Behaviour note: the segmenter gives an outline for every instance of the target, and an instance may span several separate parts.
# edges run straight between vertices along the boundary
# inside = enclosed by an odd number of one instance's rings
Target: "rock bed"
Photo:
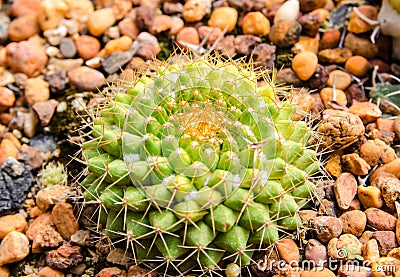
[[[341,266],[338,270],[308,271],[273,268],[269,273],[285,276],[369,276],[398,276],[400,272],[400,224],[397,213],[397,201],[400,196],[400,158],[398,150],[400,138],[399,97],[389,93],[399,89],[396,84],[400,74],[399,56],[395,46],[397,39],[390,25],[400,15],[388,6],[389,1],[326,1],[232,0],[225,1],[195,0],[181,1],[131,0],[64,1],[54,0],[4,0],[0,17],[0,135],[0,210],[5,215],[0,217],[0,276],[95,276],[143,276],[148,270],[133,265],[121,249],[96,248],[94,234],[82,227],[88,224],[78,211],[72,208],[77,195],[75,187],[68,184],[63,167],[55,164],[47,165],[49,160],[60,155],[56,141],[74,137],[70,131],[80,123],[72,116],[88,103],[88,92],[96,92],[108,83],[119,80],[131,81],[134,70],[153,67],[151,60],[154,56],[163,59],[173,52],[174,42],[183,50],[202,44],[198,51],[212,47],[224,56],[251,57],[262,68],[282,67],[276,80],[293,86],[293,101],[297,101],[302,112],[311,112],[320,123],[317,131],[324,135],[320,147],[327,151],[326,170],[330,177],[317,186],[314,209],[300,211],[307,232],[301,239],[287,238],[280,241],[270,255],[270,260],[298,261],[306,259],[321,265],[328,260],[360,260],[358,268]],[[264,276],[267,272],[252,266],[251,273]],[[375,34],[378,24],[386,35]],[[27,192],[28,200],[21,204]],[[55,121],[64,127],[59,130]],[[32,178],[40,172],[40,177]]]

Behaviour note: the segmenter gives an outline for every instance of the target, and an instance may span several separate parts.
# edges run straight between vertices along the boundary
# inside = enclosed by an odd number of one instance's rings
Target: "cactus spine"
[[[213,270],[220,267],[221,261],[232,262],[244,266],[251,264],[253,251],[267,248],[288,231],[296,230],[301,224],[297,211],[310,199],[315,185],[308,179],[319,170],[316,152],[308,146],[308,139],[313,134],[306,121],[292,121],[296,109],[289,101],[277,100],[274,84],[267,82],[265,86],[257,87],[257,79],[263,78],[268,81],[264,73],[257,73],[251,65],[239,66],[232,61],[224,62],[218,57],[192,59],[182,65],[175,64],[162,66],[154,76],[140,75],[138,81],[121,87],[112,97],[108,97],[105,105],[93,112],[91,139],[82,145],[83,158],[88,167],[89,174],[81,184],[86,202],[99,205],[101,213],[98,220],[108,238],[115,241],[126,240],[137,262],[158,261],[173,265],[174,270],[183,271],[189,265],[196,265],[202,270]]]

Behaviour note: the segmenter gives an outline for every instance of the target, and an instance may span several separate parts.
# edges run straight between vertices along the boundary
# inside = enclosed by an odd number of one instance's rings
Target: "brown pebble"
[[[242,29],[244,34],[250,34],[259,36],[263,36],[268,34],[270,30],[270,23],[266,17],[260,12],[256,11],[257,12],[250,12],[245,15],[242,21]]]
[[[94,69],[84,66],[73,69],[68,74],[68,75],[71,85],[85,90],[93,90],[100,89],[105,83],[105,79],[104,75],[100,72]]]
[[[378,106],[376,104],[369,102],[361,102],[353,104],[349,109],[349,112],[358,115],[362,120],[364,124],[367,124],[375,121],[379,118],[381,117],[382,113]]]
[[[351,33],[348,33],[345,39],[344,46],[345,47],[349,49],[353,54],[354,55],[359,55],[369,59],[374,58],[378,53],[378,47],[377,45],[372,43],[369,38],[365,38],[363,37],[357,36]]]
[[[16,99],[14,93],[9,89],[5,87],[0,87],[0,112],[6,110],[14,105]]]
[[[0,217],[0,239],[3,239],[8,233],[12,231],[25,232],[28,226],[26,219],[21,215],[19,214],[15,214],[11,215],[7,215]]]
[[[350,153],[352,154],[343,155],[342,158],[342,164],[344,169],[354,174],[355,175],[360,176],[367,175],[368,173],[371,168],[369,164],[362,158],[356,153]]]
[[[316,55],[314,53],[307,51],[303,51],[298,54],[293,58],[292,63],[292,69],[294,70],[301,80],[305,81],[311,78],[317,68],[318,63],[318,59]]]
[[[345,94],[342,90],[338,89],[334,90],[333,88],[328,87],[321,89],[320,94],[326,108],[328,109],[332,108],[332,105],[335,104],[345,107],[347,104],[347,98]]]
[[[352,210],[354,211],[350,211],[343,213],[340,217],[341,222],[342,220],[343,226],[343,232],[348,234],[352,234],[358,237],[362,235],[366,226],[367,221],[366,216],[363,211],[356,210]]]
[[[337,29],[326,29],[320,40],[319,45],[319,50],[330,49],[336,48],[338,45],[340,40],[341,34],[339,30]]]
[[[54,226],[54,224],[52,220],[52,217],[50,212],[48,212],[40,215],[34,220],[32,224],[30,224],[26,232],[26,235],[30,241],[33,241],[36,236],[42,229],[46,228],[46,226]]]
[[[325,168],[329,174],[335,177],[338,177],[342,172],[341,159],[341,155],[336,153],[334,153],[329,159],[325,165]]]
[[[383,202],[381,193],[380,189],[377,188],[373,186],[363,187],[365,186],[359,186],[358,189],[358,197],[360,201],[364,208],[369,208],[371,207],[376,208],[380,208],[382,207],[384,203]]]
[[[177,34],[176,39],[177,42],[180,46],[185,48],[187,43],[195,45],[199,45],[200,43],[200,37],[198,32],[195,28],[191,27],[185,27]]]
[[[379,139],[375,139],[373,140],[369,140],[364,143],[360,146],[360,154],[364,159],[370,166],[375,166],[379,164],[383,164],[388,163],[396,159],[396,155],[394,149],[381,140]]]
[[[361,266],[349,263],[349,264],[342,265],[339,267],[338,274],[339,277],[370,277],[372,272],[371,268],[370,268],[366,266]]]
[[[26,81],[25,86],[25,97],[28,104],[32,105],[38,102],[45,101],[49,99],[50,98],[50,94],[49,85],[47,82],[42,79],[38,78],[31,78]]]
[[[356,55],[352,57],[351,57],[346,61],[345,66],[345,70],[351,74],[355,75],[357,77],[364,77],[367,73],[370,67],[370,64],[368,60],[362,56]]]
[[[13,263],[23,260],[30,252],[29,247],[29,241],[27,237],[23,233],[16,231],[11,231],[5,236],[1,242],[0,247],[0,267],[6,264]]]
[[[343,91],[351,84],[352,80],[351,76],[347,73],[343,71],[339,70],[334,70],[329,73],[329,77],[327,81],[327,85],[331,87],[336,87],[336,89],[343,90]]]
[[[299,41],[300,36],[302,27],[301,27],[300,23],[295,20],[283,20],[274,24],[270,29],[269,37],[270,41],[278,47],[283,48],[291,46]]]
[[[84,35],[80,36],[74,41],[78,52],[79,56],[85,60],[86,60],[93,58],[100,50],[100,46],[101,48],[100,42],[94,37],[87,35]]]
[[[381,179],[383,178],[381,186],[382,196],[386,205],[392,213],[396,211],[396,201],[398,201],[400,197],[400,181],[398,178],[384,177],[380,177],[376,179]],[[374,182],[376,181],[375,179]]]
[[[126,271],[124,270],[122,270],[116,267],[108,267],[100,270],[100,272],[95,276],[98,277],[111,277],[116,276],[125,277],[126,275]],[[133,275],[128,275],[131,276]]]
[[[173,18],[167,15],[157,15],[154,19],[152,23],[152,25],[149,31],[153,34],[157,34],[171,29],[174,23]]]
[[[379,250],[381,256],[385,256],[394,248],[398,246],[396,239],[395,233],[391,231],[375,231],[372,236],[372,238],[376,240],[378,242]]]
[[[397,140],[400,140],[400,118],[399,116],[394,120],[393,125],[393,130],[395,134]]]
[[[196,22],[202,20],[205,15],[211,11],[211,1],[209,0],[187,0],[183,7],[182,14],[183,17],[186,22]],[[164,10],[165,8],[165,3],[164,5]]]
[[[365,245],[364,252],[364,256],[363,254],[364,259],[368,261],[373,263],[378,261],[380,257],[379,246],[377,240],[373,239],[370,239]]]
[[[10,23],[8,30],[8,34],[9,38],[13,41],[17,41],[17,42],[29,39],[31,37],[39,33],[40,30],[37,21],[37,15],[35,14],[28,14],[23,16],[22,16],[15,19]]]
[[[9,157],[15,158],[16,160],[19,149],[10,139],[4,139],[4,135],[3,134],[3,139],[0,144],[0,165],[2,165],[4,160]],[[10,133],[5,133],[8,134]]]
[[[352,174],[348,173],[342,173],[337,179],[334,185],[334,190],[336,198],[339,208],[345,210],[349,208],[351,202],[354,198],[356,194],[357,190],[357,182],[355,178]]]
[[[116,19],[112,8],[106,8],[102,9],[99,9],[90,14],[89,18],[87,22],[87,26],[90,33],[95,36],[99,36],[102,34],[110,27],[115,23]]]
[[[326,246],[317,240],[315,239],[310,239],[307,244],[305,248],[305,258],[308,260],[313,261],[317,264],[325,264],[328,259],[327,250]]]
[[[388,213],[382,210],[375,208],[369,208],[364,211],[367,217],[368,226],[369,225],[379,231],[390,231],[395,230],[396,226],[397,220],[395,217]]]
[[[125,18],[118,23],[119,32],[123,35],[129,36],[130,38],[135,39],[140,32],[140,31],[136,24],[135,20],[134,20],[130,18]]]
[[[32,243],[32,253],[43,253],[46,249],[50,248],[54,248],[60,246],[64,241],[60,234],[53,228],[49,226],[46,226],[42,229],[41,229],[35,237]]]
[[[299,250],[296,244],[292,239],[286,238],[287,239],[282,239],[276,242],[275,245],[278,251],[280,258],[289,263],[294,262],[299,262],[300,258]]]
[[[328,216],[319,216],[314,219],[314,225],[313,223],[314,230],[319,240],[323,242],[327,242],[333,238],[339,236],[342,232],[343,223],[342,222],[339,218]]]
[[[206,37],[208,37],[207,42],[208,43],[211,45],[215,43],[218,38],[222,35],[222,30],[219,28],[215,28],[207,26],[201,26],[198,28],[198,32],[201,40],[202,40]],[[260,40],[258,37],[255,38],[259,39],[259,42],[261,42],[261,38]],[[244,52],[247,54],[248,51]],[[244,35],[241,36],[244,37]]]
[[[69,243],[63,245],[56,250],[52,250],[46,253],[46,264],[51,267],[56,269],[63,270],[73,267],[82,262],[83,258],[81,251],[81,246],[74,246]]]
[[[326,4],[327,2],[327,0],[300,0],[299,2],[301,11],[304,13],[310,12],[319,8],[323,8]]]
[[[128,51],[130,48],[132,44],[132,39],[128,36],[122,36],[122,37],[108,41],[104,48],[107,56],[115,53],[119,51]]]
[[[400,178],[400,158],[398,158],[377,168],[370,176],[369,180],[372,182],[372,181],[383,173],[388,173],[393,174],[396,178]]]
[[[372,30],[376,27],[373,25],[371,25],[358,16],[356,12],[353,10],[350,15],[350,17],[348,25],[348,30],[353,33],[358,34],[364,33]],[[372,20],[377,20],[378,15],[378,11],[376,7],[369,5],[363,5],[358,7],[357,7],[359,12],[365,16],[366,17]]]
[[[143,268],[137,265],[133,265],[132,267],[131,265],[128,271],[128,276],[131,277],[136,277],[135,275],[137,275],[137,277],[142,276],[151,277],[156,277],[157,275],[157,273],[153,271],[146,269]]]
[[[32,106],[33,110],[36,112],[41,122],[41,126],[45,127],[46,126],[50,123],[50,121],[52,118],[56,108],[57,107],[59,103],[57,100],[52,99],[45,101],[35,102]]]
[[[14,42],[10,43],[6,46],[6,56],[7,64],[11,67],[14,72],[20,72],[25,74],[29,77],[33,77],[39,75],[42,71],[47,63],[48,59],[45,49],[43,46],[35,41],[22,41],[18,43]]]
[[[41,4],[41,0],[15,0],[17,1],[13,1],[13,3],[10,9],[11,14],[16,17],[23,15],[30,14],[34,14],[39,12]]]
[[[58,231],[65,240],[70,240],[71,236],[76,232],[78,231],[79,227],[79,225],[74,215],[72,205],[68,203],[58,202],[54,207],[52,213],[52,217],[54,224],[55,224]]]
[[[48,266],[47,266],[43,268],[37,273],[37,276],[40,277],[63,277],[65,276],[63,272],[52,268]]]
[[[229,7],[221,7],[214,9],[208,22],[208,26],[213,27],[218,27],[222,30],[226,29],[228,33],[232,31],[235,27],[237,22],[238,17],[238,13],[236,9]]]
[[[71,188],[67,186],[59,185],[53,185],[39,191],[36,196],[36,203],[38,207],[44,211],[46,211],[53,205],[54,205],[59,202],[66,202],[69,197],[71,192]]]
[[[350,254],[354,257],[356,255],[361,255],[362,253],[362,246],[361,242],[357,239],[357,237],[351,234],[343,234],[338,238],[334,238],[330,240],[327,247],[328,249],[328,254],[331,258],[338,259],[344,259],[349,258],[349,254]]]
[[[321,50],[318,54],[319,61],[322,63],[327,63],[342,64],[346,62],[352,55],[352,51],[350,49],[346,48],[334,48],[332,49],[327,49]]]

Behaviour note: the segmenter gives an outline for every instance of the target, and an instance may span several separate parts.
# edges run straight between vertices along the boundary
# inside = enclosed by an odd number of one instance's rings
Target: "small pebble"
[[[352,174],[348,173],[341,173],[343,174],[339,175],[334,185],[334,190],[338,206],[343,210],[345,210],[349,208],[351,202],[354,198],[357,192],[357,182],[355,178]]]
[[[49,226],[44,226],[44,228],[39,231],[33,240],[32,245],[32,253],[41,253],[45,252],[45,249],[52,248],[54,248],[60,246],[64,241],[60,234],[53,228]]]
[[[63,1],[53,0],[44,0],[41,4],[40,9],[38,13],[38,21],[40,26],[43,31],[56,28],[64,17],[65,13],[67,12],[69,7],[68,7],[67,3]]]
[[[217,39],[221,36],[222,36],[222,30],[219,28],[215,28],[207,26],[201,26],[198,28],[198,32],[201,40],[208,36],[208,38],[207,43],[211,45],[214,44]],[[235,39],[239,37],[254,37],[260,40],[259,41],[260,43],[261,41],[262,40],[257,37],[248,35],[240,35],[242,36],[237,36]],[[248,51],[248,48],[247,50],[245,53],[249,52]]]
[[[110,27],[115,23],[116,19],[112,8],[103,8],[105,9],[100,9],[93,12],[89,17],[87,24],[88,29],[91,34],[95,36],[99,36],[102,34]]]
[[[229,7],[220,7],[215,9],[214,9],[208,22],[208,26],[215,27],[219,27],[222,31],[226,28],[228,33],[232,31],[235,27],[238,19],[238,13],[236,9]]]
[[[116,267],[108,267],[101,269],[96,276],[97,277],[107,277],[118,276],[125,277],[126,275],[126,271],[124,270],[122,270]]]
[[[328,259],[327,250],[326,246],[317,240],[315,239],[310,239],[307,244],[305,248],[305,258],[308,260],[313,261],[317,264],[325,264]]]
[[[280,21],[285,20],[297,20],[298,16],[299,16],[300,8],[299,2],[295,0],[291,0],[283,3],[276,12],[273,23],[275,24]]]
[[[137,37],[135,41],[136,44],[136,41],[139,45],[139,48],[135,54],[146,60],[149,60],[155,57],[161,50],[160,46],[156,37],[149,33],[145,32],[141,32]]]
[[[395,233],[391,231],[375,231],[374,233],[373,231],[372,239],[374,239],[378,242],[380,255],[382,256],[386,256],[392,249],[397,247],[398,245],[396,239]]]
[[[193,27],[185,27],[177,34],[176,39],[177,42],[181,47],[185,48],[187,43],[195,45],[199,45],[200,43],[200,37],[198,31]]]
[[[58,231],[65,240],[70,240],[71,236],[77,232],[79,228],[78,222],[77,221],[74,215],[72,205],[68,203],[58,202],[54,207],[52,211],[52,217],[54,224],[55,224]]]
[[[51,267],[56,269],[63,270],[70,268],[77,265],[83,261],[83,257],[81,253],[81,246],[73,246],[69,243],[63,245],[57,249],[46,252],[46,264]]]
[[[269,37],[270,41],[278,47],[285,48],[293,45],[300,40],[299,39],[301,32],[302,27],[301,27],[300,23],[294,20],[282,20],[273,25],[270,29]]]
[[[26,235],[30,241],[33,241],[36,236],[40,231],[40,230],[45,229],[45,228],[54,226],[54,224],[52,220],[52,217],[50,212],[48,212],[40,215],[34,220],[32,224],[30,224],[26,232]]]
[[[35,14],[28,14],[23,16],[22,16],[15,19],[11,22],[8,28],[8,34],[9,38],[13,41],[17,41],[17,42],[29,39],[31,37],[39,33],[40,30],[37,21],[37,15]]]
[[[55,204],[59,202],[67,202],[65,201],[69,198],[71,191],[71,189],[67,186],[59,185],[55,185],[46,188],[39,191],[36,197],[36,203],[39,208],[44,211],[47,211],[50,207],[50,206]]]
[[[375,166],[379,164],[385,164],[391,162],[396,159],[396,155],[394,149],[392,148],[383,141],[379,139],[376,139],[372,140],[368,140],[360,146],[360,154],[367,163],[371,166]]]
[[[100,42],[94,37],[86,35],[81,35],[83,36],[80,36],[74,41],[79,55],[81,57],[85,60],[87,60],[93,58],[100,50],[100,46],[101,48]]]
[[[312,11],[319,8],[323,8],[326,5],[327,1],[328,0],[301,0],[299,1],[300,5],[300,8],[303,13],[311,12]]]
[[[356,76],[357,77],[364,77],[367,73],[370,67],[370,64],[368,60],[362,56],[356,55],[351,57],[346,61],[345,66],[345,70],[351,74]]]
[[[342,156],[342,164],[344,169],[354,174],[354,175],[361,176],[367,175],[369,171],[371,168],[369,164],[362,158],[356,153],[350,153],[352,154],[347,154]]]
[[[341,35],[340,31],[336,29],[326,29],[319,42],[319,49],[321,50],[328,49],[332,49],[337,47],[339,43]]]
[[[333,104],[339,105],[345,107],[346,107],[347,103],[347,99],[346,95],[343,90],[338,89],[334,89],[330,87],[325,87],[327,88],[323,88],[320,92],[320,94],[325,106],[327,109],[331,109]]]
[[[349,108],[349,112],[355,114],[361,118],[364,124],[367,124],[375,121],[381,117],[382,113],[378,106],[376,104],[369,102],[357,102],[359,103],[355,103]]]
[[[128,272],[128,276],[134,277],[136,275],[150,277],[155,277],[158,275],[155,272],[147,269],[145,269],[137,265],[132,265],[134,266],[130,266]]]
[[[3,239],[6,235],[12,231],[17,231],[22,233],[26,230],[28,226],[27,222],[25,218],[19,214],[15,214],[11,215],[7,215],[0,217],[0,239]]]
[[[270,23],[266,17],[260,12],[256,11],[258,12],[250,12],[245,15],[242,21],[242,29],[244,34],[250,34],[259,36],[263,36],[268,34],[270,30]]]
[[[40,277],[63,277],[65,276],[63,272],[52,268],[48,266],[47,266],[43,268],[37,273],[37,276]]]
[[[186,22],[196,22],[202,20],[205,15],[211,12],[211,1],[209,0],[187,0],[183,7],[182,14],[183,17]],[[165,3],[164,5],[164,10],[165,8]]]
[[[367,220],[365,213],[359,210],[352,210],[354,211],[350,211],[343,213],[340,217],[341,222],[342,220],[343,226],[343,233],[350,234],[352,234],[358,237],[362,235],[366,226]]]
[[[348,48],[334,48],[332,49],[327,49],[321,50],[318,54],[319,61],[322,63],[339,64],[343,64],[353,55],[351,50]]]
[[[373,239],[371,239],[366,243],[365,247],[364,254],[363,256],[365,260],[369,260],[368,261],[373,263],[378,261],[380,257],[379,248],[379,246],[377,240]]]
[[[400,158],[396,158],[396,159],[379,167],[371,174],[369,179],[372,181],[379,176],[384,173],[388,173],[393,174],[396,178],[400,178]]]
[[[338,237],[342,232],[343,223],[342,222],[339,218],[328,216],[319,216],[314,219],[314,225],[313,223],[314,230],[319,240],[323,242],[327,242],[333,238]]]
[[[10,9],[11,14],[16,17],[23,15],[30,14],[34,14],[39,12],[41,4],[41,0],[17,0],[15,1],[14,1]]]
[[[152,25],[150,29],[150,32],[153,34],[157,34],[169,30],[173,27],[174,23],[174,21],[171,16],[166,15],[157,15],[154,19]]]
[[[292,63],[292,68],[296,73],[299,77],[300,79],[304,81],[309,79],[314,73],[317,68],[318,63],[318,59],[316,55],[314,53],[306,51],[303,51],[298,54],[293,58]]]
[[[359,55],[369,59],[373,58],[378,54],[379,50],[377,45],[372,43],[369,38],[365,38],[363,37],[357,36],[351,33],[348,33],[345,39],[344,46],[345,47],[349,49],[353,54],[354,55]]]
[[[172,22],[172,26],[169,31],[169,34],[173,36],[177,35],[184,27],[184,22],[181,18],[176,16],[172,16],[171,18]],[[217,28],[217,29],[221,30],[218,28]],[[207,27],[209,26],[204,26]]]
[[[49,123],[52,118],[55,111],[59,103],[57,100],[52,99],[45,101],[35,102],[32,106],[33,109],[37,114],[43,127],[48,126]]]
[[[380,208],[382,207],[384,203],[382,199],[382,195],[380,189],[376,187],[372,186],[365,187],[363,186],[359,186],[358,189],[358,198],[363,206],[364,208],[368,208],[372,207],[375,208]]]
[[[140,31],[136,24],[135,20],[134,20],[130,18],[126,18],[122,20],[118,23],[118,25],[119,31],[121,35],[126,36],[124,35],[128,36],[133,39],[137,39],[136,38],[140,32]]]
[[[29,241],[27,237],[23,233],[16,231],[11,231],[5,236],[1,242],[0,247],[0,267],[6,264],[13,263],[23,260],[30,252],[29,247]]]
[[[386,205],[392,213],[396,211],[396,201],[398,201],[400,197],[400,181],[398,178],[384,177],[379,177],[385,179],[381,187],[382,195],[383,198]]]
[[[335,70],[329,73],[329,77],[327,81],[327,85],[331,87],[336,87],[336,89],[343,90],[343,91],[351,84],[352,80],[351,76],[347,73],[343,71],[339,70]]]
[[[0,112],[6,110],[14,105],[16,99],[14,93],[9,89],[5,87],[1,86],[0,89]]]
[[[287,239],[282,239],[275,243],[275,245],[278,251],[280,258],[287,262],[288,263],[295,261],[295,262],[299,262],[300,258],[299,250],[296,244],[292,239],[286,238]]]
[[[382,210],[375,208],[369,208],[365,210],[365,212],[367,219],[368,225],[380,231],[390,231],[395,230],[396,226],[397,219],[395,217],[388,213]]]
[[[320,28],[320,23],[321,23],[320,19],[319,14],[313,14],[309,13],[300,17],[298,20],[302,27],[302,33],[306,35],[311,37],[315,37],[318,33]]]
[[[45,101],[49,99],[50,98],[50,94],[49,85],[47,82],[42,79],[38,78],[31,78],[26,81],[25,86],[25,97],[28,104],[32,105],[38,102]]]
[[[343,234],[338,238],[334,238],[330,240],[327,247],[328,249],[328,254],[331,258],[338,259],[347,259],[350,253],[354,258],[354,255],[361,255],[362,253],[362,246],[361,242],[357,239],[357,237],[351,234]]]
[[[76,54],[77,53],[77,49],[72,39],[68,38],[63,38],[61,41],[61,42],[59,47],[62,55],[66,58],[73,58]]]
[[[95,90],[101,88],[105,83],[105,79],[104,75],[100,72],[94,69],[84,66],[71,70],[68,74],[68,76],[70,80],[71,85],[86,90]]]
[[[123,266],[126,266],[131,263],[132,258],[133,258],[131,253],[126,251],[125,249],[118,248],[114,248],[108,253],[107,258],[106,258],[108,262],[116,264]]]
[[[351,13],[347,29],[351,32],[357,34],[365,33],[366,32],[371,31],[376,27],[373,25],[371,25],[358,16],[354,9]],[[377,20],[378,16],[378,10],[376,7],[369,5],[362,5],[358,7],[357,6],[358,11],[366,17],[372,20]]]
[[[104,48],[107,56],[115,53],[119,51],[128,51],[130,48],[132,44],[132,39],[128,36],[122,36],[122,37],[108,41]]]
[[[20,72],[25,74],[29,77],[33,77],[39,75],[42,71],[47,63],[48,59],[45,48],[41,45],[37,43],[27,40],[29,41],[22,41],[18,43],[11,43],[6,46],[6,59],[9,66],[16,72]]]

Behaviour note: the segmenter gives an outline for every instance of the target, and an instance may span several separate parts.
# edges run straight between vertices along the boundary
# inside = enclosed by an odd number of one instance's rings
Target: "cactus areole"
[[[81,183],[86,203],[95,203],[99,208],[98,226],[110,240],[117,243],[125,242],[137,263],[145,262],[172,264],[175,271],[183,272],[189,268],[196,268],[200,270],[215,270],[231,262],[244,266],[253,263],[252,255],[254,251],[267,248],[289,231],[296,230],[301,224],[297,211],[313,194],[314,185],[308,178],[319,170],[315,151],[307,145],[312,132],[305,121],[293,121],[295,107],[287,100],[276,100],[275,85],[269,82],[266,74],[257,73],[251,65],[239,66],[234,61],[226,62],[217,57],[191,59],[182,65],[174,64],[160,66],[154,75],[139,75],[138,81],[123,86],[111,97],[107,97],[105,106],[93,112],[91,139],[82,145],[83,158],[88,166],[89,174]],[[256,81],[264,77],[266,85],[258,87]]]

